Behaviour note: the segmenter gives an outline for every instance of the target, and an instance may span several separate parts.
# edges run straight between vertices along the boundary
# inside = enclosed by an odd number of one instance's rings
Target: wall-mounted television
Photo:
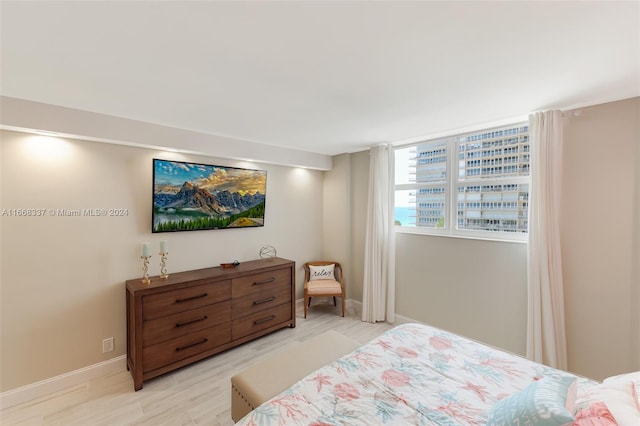
[[[258,170],[167,160],[153,159],[153,202],[152,233],[235,228],[260,227],[264,226],[266,192],[266,170]]]

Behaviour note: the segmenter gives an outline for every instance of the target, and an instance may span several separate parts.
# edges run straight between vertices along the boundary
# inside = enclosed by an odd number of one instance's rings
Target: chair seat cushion
[[[314,295],[323,294],[321,295],[333,294],[340,295],[342,292],[341,286],[339,282],[334,280],[315,280],[307,282],[307,295]]]

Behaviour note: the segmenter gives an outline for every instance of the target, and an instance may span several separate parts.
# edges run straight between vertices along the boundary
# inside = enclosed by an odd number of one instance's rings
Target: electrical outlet
[[[103,353],[110,352],[114,350],[114,339],[113,337],[109,337],[111,338],[104,339],[102,343]]]

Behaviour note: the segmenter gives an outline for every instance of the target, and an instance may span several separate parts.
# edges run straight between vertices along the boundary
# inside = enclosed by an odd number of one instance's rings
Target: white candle
[[[149,257],[150,255],[150,248],[149,243],[142,243],[142,256],[145,257]]]
[[[168,247],[167,242],[166,240],[161,240],[160,243],[160,252],[163,253],[168,253],[167,248]]]

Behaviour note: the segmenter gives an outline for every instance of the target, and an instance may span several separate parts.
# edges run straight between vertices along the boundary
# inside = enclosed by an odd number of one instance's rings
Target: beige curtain
[[[529,197],[528,291],[527,352],[527,357],[535,361],[557,368],[567,370],[567,358],[560,232],[560,214],[562,171],[562,113],[558,111],[548,111],[529,115],[531,182]]]
[[[393,224],[394,192],[394,152],[391,145],[380,145],[370,149],[370,160],[367,217],[366,224],[364,271],[362,320],[368,322],[386,321],[395,322],[395,233]]]

